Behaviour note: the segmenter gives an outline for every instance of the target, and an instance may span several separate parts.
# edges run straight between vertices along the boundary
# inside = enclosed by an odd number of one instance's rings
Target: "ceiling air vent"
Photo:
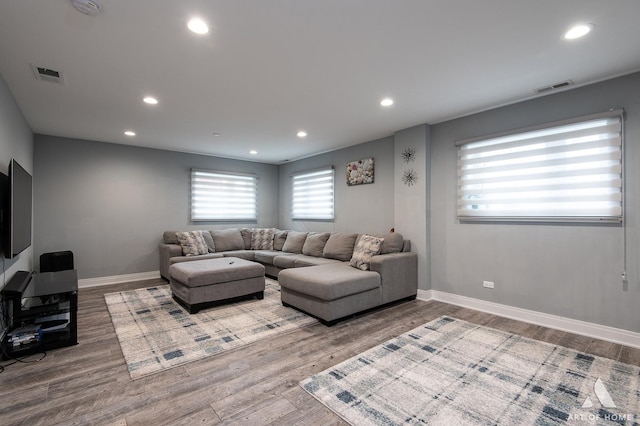
[[[34,66],[33,67],[37,79],[60,84],[64,83],[62,72],[50,68]]]
[[[561,82],[544,87],[534,90],[534,92],[540,94],[567,87],[572,85],[574,84],[572,80],[568,80]]]

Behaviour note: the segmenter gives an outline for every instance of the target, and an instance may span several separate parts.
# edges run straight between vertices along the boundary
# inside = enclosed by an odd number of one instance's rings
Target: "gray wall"
[[[279,189],[280,197],[279,228],[284,229],[325,232],[359,232],[377,233],[388,232],[394,225],[394,139],[389,137],[361,144],[281,165],[279,172]],[[300,221],[291,219],[291,173],[316,169],[325,166],[335,166],[335,220],[331,222],[323,221]],[[349,162],[374,157],[375,176],[374,183],[354,186],[348,186],[346,182],[346,164]]]
[[[36,262],[42,252],[72,250],[80,278],[102,277],[159,270],[158,246],[164,230],[208,229],[232,227],[276,226],[278,219],[278,182],[277,166],[205,156],[40,135],[35,135],[34,166],[37,172],[34,177],[34,246]],[[259,178],[259,223],[194,224],[189,222],[189,180],[191,168],[198,168],[258,174]]]
[[[433,289],[503,304],[624,329],[640,332],[639,240],[640,184],[640,73],[631,75],[431,126],[431,280]],[[622,284],[624,229],[620,226],[519,224],[461,224],[456,219],[456,140],[603,111],[613,108],[624,108],[626,112],[625,127],[627,255],[628,287]],[[495,290],[482,288],[482,280],[495,281]]]
[[[4,174],[8,173],[8,166],[12,158],[18,161],[27,171],[33,175],[33,135],[10,90],[0,75],[0,172]],[[0,279],[0,289],[18,270],[32,270],[33,260],[33,245],[13,259],[3,259],[2,275]]]
[[[429,233],[430,215],[427,204],[429,189],[430,127],[424,124],[396,132],[394,136],[395,148],[395,173],[394,186],[395,204],[394,219],[396,230],[411,240],[411,247],[418,257],[418,286],[421,290],[430,288],[430,260]],[[403,182],[402,177],[407,170],[412,170],[416,173],[417,179],[413,185],[408,185]],[[402,153],[409,148],[415,150],[415,160],[406,162],[402,159]]]

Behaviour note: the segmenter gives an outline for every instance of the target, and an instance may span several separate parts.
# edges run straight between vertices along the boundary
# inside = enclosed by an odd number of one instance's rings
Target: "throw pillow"
[[[210,253],[214,253],[215,251],[215,245],[212,237],[210,232],[207,230],[202,230],[201,232],[204,240],[208,248],[208,252]]]
[[[330,236],[323,250],[323,257],[345,261],[349,261],[352,256],[357,236],[357,234],[334,232]]]
[[[176,237],[177,237],[183,252],[183,255],[188,256],[193,256],[200,255],[208,253],[208,248],[201,231],[188,231],[184,232],[176,232]]]
[[[240,250],[244,250],[245,246],[244,241],[241,234],[240,229],[234,228],[218,230],[211,230],[211,235],[214,241],[215,247],[217,252],[231,251]]]
[[[163,239],[164,243],[169,244],[179,244],[179,240],[177,238],[176,233],[179,231],[164,231],[163,235]]]
[[[371,258],[375,255],[379,254],[384,239],[371,236],[366,234],[361,236],[355,248],[351,259],[349,265],[362,270],[369,270],[370,266]]]
[[[251,249],[252,231],[251,229],[247,228],[243,228],[240,230],[244,243],[244,249],[248,250]]]
[[[283,252],[296,253],[302,253],[302,249],[307,236],[307,232],[289,231],[282,249]]]
[[[318,257],[322,257],[324,248],[326,243],[329,238],[330,234],[328,233],[317,233],[313,232],[309,233],[304,243],[302,250],[302,254],[309,256]]]
[[[251,250],[273,250],[273,244],[275,232],[275,228],[253,228],[251,234]]]
[[[276,232],[274,236],[274,245],[273,249],[278,251],[282,251],[284,244],[285,243],[288,231],[286,230],[276,230]]]

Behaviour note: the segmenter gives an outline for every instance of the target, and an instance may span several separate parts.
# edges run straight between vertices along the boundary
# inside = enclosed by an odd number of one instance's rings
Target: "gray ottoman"
[[[218,302],[236,300],[240,298],[253,297],[263,300],[265,287],[264,266],[258,263],[232,257],[201,260],[174,264],[169,267],[170,285],[174,299],[182,305],[192,314],[197,312],[204,307],[213,305]]]

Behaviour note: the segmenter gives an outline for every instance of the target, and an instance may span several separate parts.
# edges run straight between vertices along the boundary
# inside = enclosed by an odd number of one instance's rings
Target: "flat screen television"
[[[9,165],[7,190],[8,194],[5,204],[3,223],[5,237],[4,240],[4,253],[6,258],[13,258],[19,254],[31,245],[32,231],[32,176],[16,161],[12,159]]]

